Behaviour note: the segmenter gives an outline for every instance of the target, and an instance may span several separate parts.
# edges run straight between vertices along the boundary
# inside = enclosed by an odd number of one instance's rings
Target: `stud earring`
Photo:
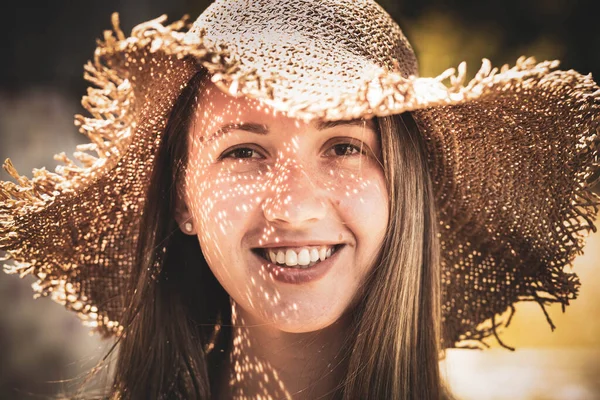
[[[186,231],[189,233],[191,233],[193,229],[193,226],[191,222],[186,222],[184,226]]]

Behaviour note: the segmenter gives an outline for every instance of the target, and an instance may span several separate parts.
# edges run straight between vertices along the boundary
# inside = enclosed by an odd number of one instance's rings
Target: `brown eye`
[[[255,150],[251,148],[247,147],[239,147],[232,150],[226,152],[222,154],[222,156],[218,158],[221,159],[259,159],[263,157]]]
[[[360,152],[360,151],[356,146],[348,144],[338,144],[334,146],[333,146],[335,154],[338,156],[350,155],[355,154]]]
[[[354,144],[348,143],[339,143],[330,147],[326,154],[328,156],[340,157],[357,155],[363,153],[360,147]]]

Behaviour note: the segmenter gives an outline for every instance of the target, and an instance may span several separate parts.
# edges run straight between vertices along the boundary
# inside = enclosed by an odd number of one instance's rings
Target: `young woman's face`
[[[178,220],[183,227],[187,218],[192,222],[204,255],[215,276],[233,299],[254,322],[271,324],[286,332],[308,332],[325,328],[340,318],[351,306],[374,262],[382,243],[388,220],[388,198],[380,156],[380,144],[373,120],[364,120],[327,123],[318,120],[307,122],[287,117],[256,101],[225,95],[210,82],[202,92],[199,107],[191,127],[184,187],[185,208]]]

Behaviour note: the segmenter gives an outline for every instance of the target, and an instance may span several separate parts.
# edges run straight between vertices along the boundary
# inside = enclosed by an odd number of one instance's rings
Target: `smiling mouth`
[[[274,248],[257,248],[251,249],[254,253],[263,259],[268,262],[282,267],[304,269],[310,268],[329,258],[345,245],[343,244],[336,245],[316,246],[309,246],[301,248],[294,248],[294,250],[286,247]]]

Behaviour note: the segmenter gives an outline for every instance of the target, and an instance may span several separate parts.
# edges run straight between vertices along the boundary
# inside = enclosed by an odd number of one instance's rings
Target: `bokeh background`
[[[170,0],[37,1],[13,2],[3,6],[3,22],[0,26],[2,42],[0,69],[0,162],[9,156],[19,171],[30,176],[33,167],[54,168],[53,154],[63,151],[70,155],[77,144],[87,141],[73,126],[73,115],[84,112],[79,102],[87,86],[83,78],[83,64],[92,57],[96,39],[110,26],[110,13],[120,12],[122,28],[126,32],[139,23],[166,13],[172,20],[188,14],[195,19],[210,1]],[[416,51],[422,76],[433,76],[466,60],[469,78],[476,73],[484,57],[490,59],[494,66],[513,65],[520,55],[534,56],[538,59],[560,59],[562,69],[573,69],[600,79],[600,31],[597,26],[599,14],[593,0],[506,0],[502,1],[434,0],[405,1],[379,0],[380,4],[399,22]],[[442,364],[443,373],[458,398],[467,399],[600,399],[600,232],[589,236],[584,254],[576,260],[574,268],[583,282],[579,296],[563,314],[558,306],[548,309],[557,329],[552,332],[537,304],[519,304],[512,324],[502,335],[504,342],[518,349],[514,353],[501,348],[490,339],[490,350],[450,350]],[[111,343],[100,340],[79,322],[78,318],[47,298],[32,299],[31,279],[0,274],[0,399],[39,399],[66,394],[109,348]],[[1,170],[0,179],[8,180],[9,176]]]

